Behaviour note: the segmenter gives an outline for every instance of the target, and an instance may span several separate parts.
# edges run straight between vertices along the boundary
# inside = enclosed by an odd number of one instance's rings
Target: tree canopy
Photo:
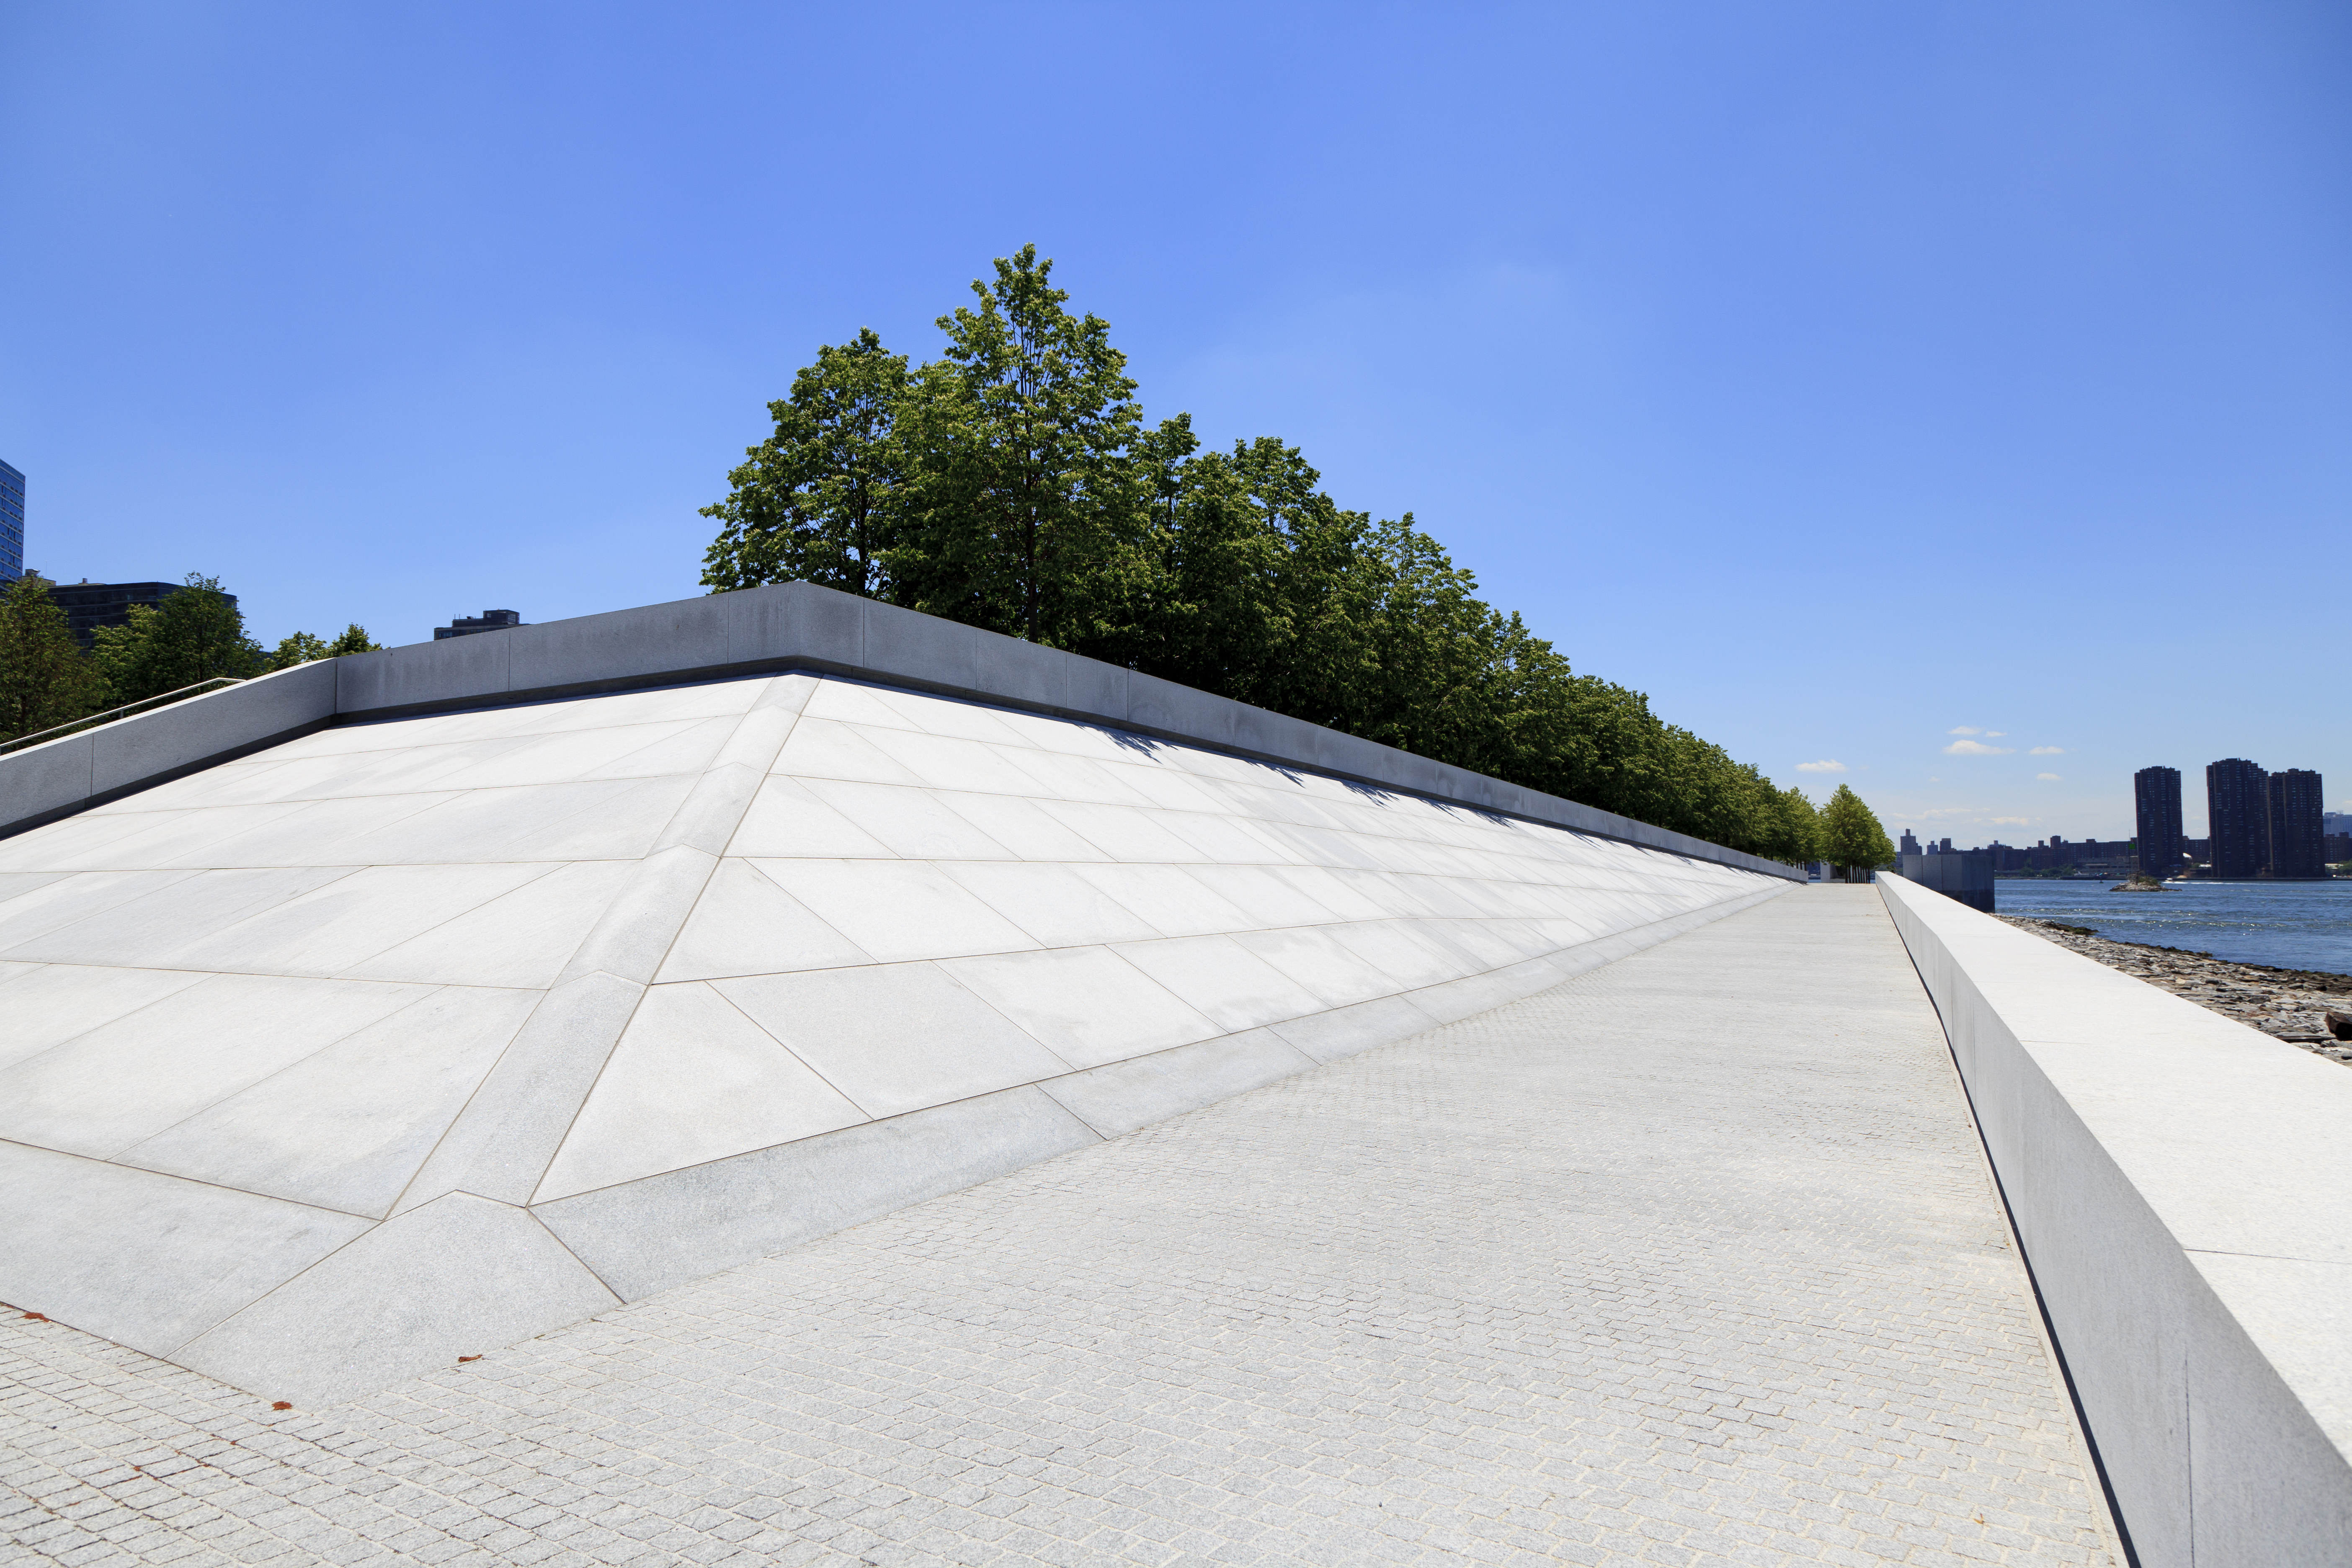
[[[190,573],[184,587],[164,596],[158,606],[131,605],[126,625],[97,629],[90,656],[105,679],[112,704],[134,702],[220,677],[247,679],[269,668],[267,655],[245,632],[242,614],[233,599],[221,589],[217,579]]]
[[[1203,451],[1186,415],[1149,425],[1123,356],[1100,317],[1074,314],[1032,245],[971,286],[974,301],[937,319],[947,343],[940,358],[916,366],[865,328],[848,344],[823,347],[769,410],[774,431],[729,474],[730,494],[702,511],[723,524],[705,557],[704,584],[715,592],[802,579],[1101,658],[1716,842],[1790,862],[1817,858],[1822,825],[1809,799],[1652,712],[1644,694],[1574,670],[1553,645],[1480,597],[1477,581],[1408,514],[1389,521],[1339,506],[1298,449],[1269,437]]]
[[[363,627],[352,623],[333,641],[327,641],[305,631],[298,631],[282,639],[276,649],[268,656],[268,667],[272,670],[352,653],[380,651],[380,646],[371,640]]]
[[[354,623],[331,641],[297,631],[267,654],[247,635],[241,613],[215,579],[193,573],[157,606],[132,605],[122,626],[97,628],[87,654],[79,647],[46,579],[27,572],[0,591],[0,739],[14,739],[221,677],[246,679],[311,660],[376,649],[364,629]]]
[[[1893,862],[1896,852],[1874,813],[1847,785],[1841,784],[1820,812],[1820,857],[1849,873],[1855,868],[1874,868]]]
[[[730,496],[702,512],[726,523],[707,556],[706,583],[717,588],[745,587],[773,581],[803,580],[867,596],[884,593],[892,585],[883,553],[900,538],[905,470],[897,437],[898,415],[908,389],[907,356],[888,354],[873,331],[863,329],[851,345],[820,347],[816,363],[799,371],[787,397],[768,405],[776,431],[730,474]]]
[[[103,696],[103,681],[79,647],[63,610],[50,598],[48,583],[30,572],[21,574],[0,594],[0,735],[11,738],[67,723],[94,710]]]

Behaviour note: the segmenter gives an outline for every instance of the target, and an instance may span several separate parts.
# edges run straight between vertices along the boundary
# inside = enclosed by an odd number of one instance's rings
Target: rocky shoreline
[[[2324,1019],[2326,1010],[2352,1015],[2352,975],[2249,964],[2217,959],[2207,953],[2117,941],[2098,936],[2088,929],[2045,919],[2003,915],[1995,918],[2327,1058],[2352,1066],[2352,1040],[2333,1039]]]

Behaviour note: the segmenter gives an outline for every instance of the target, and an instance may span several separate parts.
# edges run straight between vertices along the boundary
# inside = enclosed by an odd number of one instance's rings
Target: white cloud
[[[2064,754],[2064,748],[2053,746],[2038,746],[2028,749],[2028,755],[2056,755]]]
[[[1963,756],[1984,756],[2008,754],[2015,749],[1990,746],[1975,740],[1962,739],[1942,749],[1945,754]]]
[[[1993,824],[1997,826],[2024,826],[2029,825],[2029,818],[2008,816],[1999,816],[1992,819]]]
[[[1832,758],[1798,764],[1798,771],[1805,773],[1833,773],[1848,772],[1847,765]]]
[[[1982,730],[1976,727],[1967,726],[1959,726],[1952,729],[1947,732],[1954,735],[1973,736],[1984,733]]]
[[[1940,784],[1942,781],[1940,777],[1931,776],[1927,782],[1931,784]]]
[[[2036,778],[2041,781],[2058,782],[2063,782],[2062,775],[2047,772],[2037,773]]]

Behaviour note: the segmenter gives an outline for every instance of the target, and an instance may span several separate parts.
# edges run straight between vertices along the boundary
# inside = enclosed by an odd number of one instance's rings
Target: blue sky
[[[28,473],[28,562],[68,581],[220,575],[264,639],[357,621],[393,643],[492,605],[540,621],[693,594],[724,475],[813,349],[868,325],[917,356],[989,259],[1035,241],[1079,306],[1108,318],[1153,417],[1186,409],[1213,441],[1269,433],[1302,446],[1343,505],[1417,518],[1581,668],[1647,690],[1659,711],[1816,795],[1851,782],[1888,823],[1968,842],[2126,835],[2135,767],[2179,765],[2200,831],[2202,763],[2226,754],[2324,770],[2331,808],[2352,804],[2342,616],[2352,595],[2352,12],[2332,4],[1292,5],[42,5],[0,2],[0,455]]]

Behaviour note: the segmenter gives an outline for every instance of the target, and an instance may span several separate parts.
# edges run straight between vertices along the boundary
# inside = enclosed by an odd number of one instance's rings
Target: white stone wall
[[[2254,1568],[2352,1562],[2352,1220],[2335,1195],[2352,1163],[2352,1078],[2341,1067],[1894,877],[1877,885],[1937,1008],[2125,1526],[2143,1568]]]
[[[0,842],[0,1297],[256,1388],[315,1402],[379,1385],[460,1345],[502,1342],[1541,988],[1788,887],[1758,872],[1112,728],[840,679],[790,673],[342,725],[288,741]]]

